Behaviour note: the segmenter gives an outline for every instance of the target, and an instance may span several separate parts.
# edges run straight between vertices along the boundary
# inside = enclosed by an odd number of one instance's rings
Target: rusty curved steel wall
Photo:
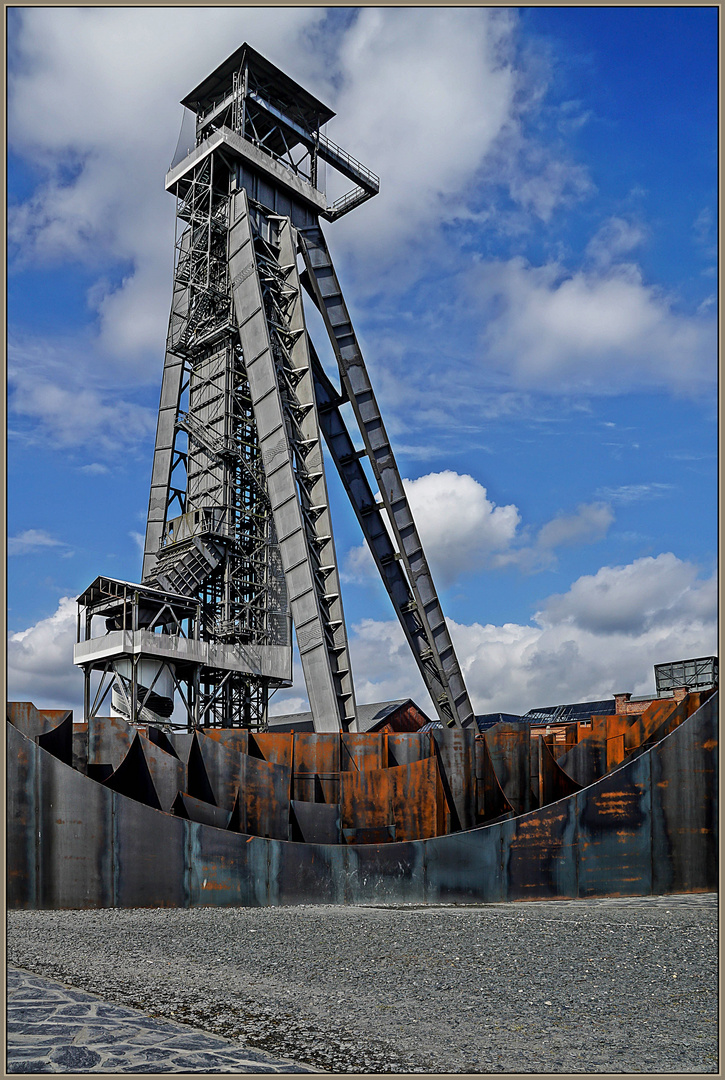
[[[247,835],[155,809],[76,771],[8,723],[8,904],[16,908],[85,908],[118,906],[274,905],[304,903],[476,903],[512,900],[703,891],[717,888],[717,698],[716,694],[663,739],[592,784],[542,808],[490,824],[427,839],[379,844],[306,843]],[[307,822],[301,828],[324,835],[325,821]]]

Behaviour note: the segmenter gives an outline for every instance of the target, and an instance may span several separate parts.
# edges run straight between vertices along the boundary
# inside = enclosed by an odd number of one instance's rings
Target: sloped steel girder
[[[307,272],[303,281],[323,318],[337,359],[343,391],[351,404],[364,441],[364,446],[389,517],[394,537],[415,604],[415,613],[425,633],[429,651],[426,656],[436,667],[436,679],[425,678],[439,717],[446,726],[463,726],[472,720],[473,711],[433,581],[361,352],[321,228],[317,226],[299,231],[302,252]]]
[[[234,307],[256,421],[260,448],[307,689],[316,730],[346,730],[355,725],[355,703],[335,552],[331,529],[318,422],[296,264],[296,242],[289,219],[274,217],[273,226],[279,231],[280,249],[265,241],[253,224],[246,192],[240,188],[231,197],[228,260]]]
[[[382,509],[376,501],[360,458],[364,451],[357,451],[345,424],[340,407],[347,399],[340,395],[324,371],[311,342],[310,350],[320,426],[369,548],[425,683],[434,701],[443,695],[446,689],[440,678],[439,667],[435,662],[425,629],[417,613],[417,606],[384,520]]]

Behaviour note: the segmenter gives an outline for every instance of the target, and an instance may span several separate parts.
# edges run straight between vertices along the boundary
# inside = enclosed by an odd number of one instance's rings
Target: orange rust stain
[[[716,739],[711,739],[703,742],[703,749],[710,750],[716,747],[718,743]]]

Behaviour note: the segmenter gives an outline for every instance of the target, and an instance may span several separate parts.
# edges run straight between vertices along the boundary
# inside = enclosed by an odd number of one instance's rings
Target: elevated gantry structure
[[[321,129],[335,114],[245,43],[182,101],[196,117],[196,145],[166,176],[166,187],[177,199],[174,282],[154,455],[141,586],[99,577],[81,597],[75,662],[85,669],[86,718],[95,713],[112,686],[114,707],[133,721],[168,718],[176,688],[185,704],[189,725],[265,728],[269,688],[291,685],[292,620],[316,731],[356,729],[356,705],[322,450],[325,441],[441,721],[448,726],[464,726],[474,714],[365,364],[320,223],[336,220],[379,192],[379,178],[326,137]],[[327,377],[306,329],[302,289],[322,316],[339,369],[339,388]],[[329,206],[321,188],[322,161],[355,185]],[[358,450],[341,411],[349,401],[363,444]],[[91,703],[92,671],[101,672],[99,689]],[[105,635],[94,636],[97,616],[105,618]],[[380,492],[377,502],[366,466]]]

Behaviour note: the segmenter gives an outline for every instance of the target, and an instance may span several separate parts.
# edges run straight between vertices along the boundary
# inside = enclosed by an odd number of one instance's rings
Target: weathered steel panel
[[[289,843],[276,844],[271,866],[276,869],[275,882],[277,902],[281,904],[317,903],[322,904],[340,904],[348,902],[346,891],[348,875],[348,849],[341,845]],[[328,806],[320,805],[314,809],[330,810]]]
[[[85,774],[87,770],[88,758],[88,727],[87,723],[73,724],[72,743],[72,764],[73,768]]]
[[[393,822],[395,826],[395,840],[408,841],[432,837],[438,834],[443,807],[439,805],[444,796],[440,777],[437,756],[387,770]]]
[[[268,903],[268,864],[266,843],[250,837],[209,827],[201,823],[189,822],[187,827],[189,900],[189,906],[261,906]]]
[[[215,728],[207,728],[204,733],[210,738],[222,744],[229,750],[236,753],[249,753],[248,747],[249,733],[246,729]]]
[[[495,771],[488,743],[484,736],[478,736],[475,741],[475,749],[477,788],[477,810],[480,822],[499,818],[504,815],[513,814],[513,808],[505,795]]]
[[[425,882],[424,899],[426,903],[494,903],[506,900],[506,886],[502,866],[502,851],[505,832],[510,823],[503,822],[477,828],[470,831],[432,839],[422,842],[425,864]]]
[[[513,723],[499,722],[484,733],[496,775],[506,798],[516,814],[525,813],[536,807],[532,797],[530,777],[530,725],[523,723]]]
[[[114,791],[113,798],[114,874],[114,905],[120,907],[185,907],[189,905],[187,831],[194,824],[172,815],[159,811]],[[207,826],[193,826],[215,832]]]
[[[552,754],[551,748],[543,739],[539,738],[539,771],[540,803],[542,807],[576,793],[581,787],[561,767]]]
[[[219,807],[231,812],[240,786],[240,778],[243,758],[241,754],[228,749],[223,743],[209,738],[203,731],[197,729],[195,736],[198,756],[192,747],[190,754],[190,786],[193,778],[198,791],[207,790],[206,783],[213,797],[202,800],[215,803]],[[207,782],[199,782],[199,767],[202,763]],[[194,789],[194,796],[201,798]]]
[[[240,786],[229,827],[248,835],[286,840],[289,836],[291,781],[291,770],[285,766],[275,765],[243,754],[240,758]]]
[[[8,724],[8,900],[12,907],[183,906],[190,904],[267,904],[304,902],[469,903],[557,896],[636,895],[717,888],[717,703],[716,695],[651,750],[636,753],[614,772],[581,791],[527,815],[448,836],[404,842],[363,843],[377,834],[412,830],[422,809],[443,806],[434,756],[394,769],[346,772],[350,844],[293,843],[236,833],[156,811],[73,770]],[[244,756],[257,802],[258,829],[265,813],[283,833],[289,811],[290,771],[257,758]],[[113,778],[118,781],[125,765],[127,788],[142,796],[155,791],[145,751],[173,759],[139,735]],[[301,807],[309,822],[329,825],[338,807],[318,802]],[[364,824],[381,806],[390,812],[386,820]],[[199,816],[216,817],[217,808],[196,804]],[[477,773],[483,772],[487,755],[477,750]],[[184,791],[183,806],[187,814],[195,804]]]
[[[169,813],[179,791],[187,791],[187,768],[176,756],[166,752],[139,732],[137,738],[142,749],[145,761],[158,797],[161,809]]]
[[[391,800],[390,775],[393,770],[380,769],[362,772],[344,772],[340,774],[340,812],[342,829],[384,829],[393,824]]]
[[[625,758],[625,741],[626,735],[623,733],[606,739],[606,771],[609,772],[624,762]]]
[[[8,702],[6,706],[7,718],[19,731],[27,737],[36,740],[38,736],[46,734],[54,730],[70,716],[72,719],[72,710],[39,710],[30,702]]]
[[[293,760],[294,732],[250,732],[248,753],[252,756],[257,756],[272,764],[283,765],[292,769]]]
[[[345,892],[346,902],[356,904],[385,903],[421,903],[425,901],[425,872],[423,844],[419,842],[379,844],[347,846],[347,878]]]
[[[380,769],[387,767],[387,755],[385,751],[385,737],[378,734],[344,732],[341,734],[340,767],[341,771]]]
[[[37,810],[39,799],[37,781],[37,769],[38,749],[33,740],[23,735],[21,727],[6,722],[7,778],[6,813],[7,877],[7,901],[9,909],[24,908],[34,909],[38,907],[36,848],[38,827],[37,822]]]
[[[642,745],[646,740],[667,718],[677,707],[677,703],[672,699],[666,699],[652,702],[643,713],[627,718],[630,722],[625,733],[625,748],[628,752]]]
[[[507,886],[507,900],[550,899],[556,897],[576,897],[578,893],[576,848],[577,842],[577,824],[576,807],[572,798],[566,798],[561,801],[506,823],[514,827],[512,832],[508,832],[503,854],[503,871]]]
[[[640,749],[649,749],[659,742],[675,730],[688,716],[688,704],[687,700],[682,700],[664,719],[656,728],[656,729],[648,734],[644,740]]]
[[[35,735],[46,729],[37,708],[30,702],[8,702],[6,707],[7,719],[17,730],[27,737],[34,739]]]
[[[570,778],[583,787],[592,784],[606,773],[607,761],[607,717],[594,717],[592,719],[592,731],[558,760],[558,764]]]
[[[135,735],[135,730],[122,719],[115,717],[91,717],[88,721],[88,760],[89,766],[110,765],[114,771],[118,768],[128,752]]]
[[[73,763],[73,716],[72,711],[67,711],[48,719],[52,725],[47,730],[36,736],[36,741],[40,747],[65,764],[72,767]],[[61,711],[54,711],[56,714]]]
[[[213,804],[196,799],[183,792],[178,792],[171,811],[177,816],[195,822],[226,830],[231,817],[231,809],[227,810]]]
[[[144,733],[149,741],[167,753],[182,760],[182,756],[177,752],[175,740],[164,730],[153,725],[147,725]],[[183,733],[188,735],[189,733]]]
[[[37,754],[37,790],[39,795],[37,852],[39,868],[37,906],[46,909],[69,908],[97,908],[113,906],[113,852],[112,793],[38,747]]]
[[[650,755],[646,754],[623,766],[575,795],[578,824],[579,868],[579,892],[581,896],[628,895],[646,895],[652,892]]]
[[[433,746],[433,738],[430,732],[416,732],[414,733],[387,733],[387,760],[382,764],[392,767],[406,765],[429,757],[434,753]]]
[[[291,831],[290,840],[298,843],[309,844],[339,844],[341,840],[340,815],[340,804],[313,803],[292,800],[290,825]]]
[[[340,802],[340,736],[338,732],[322,733],[295,732],[294,737],[293,766],[294,778],[293,798],[303,801],[323,801],[329,803]]]
[[[177,756],[184,764],[188,765],[189,757],[194,737],[194,731],[182,731],[180,732],[169,732],[169,739]]]
[[[159,810],[162,808],[158,793],[152,779],[149,767],[144,753],[140,735],[137,734],[121,763],[109,777],[103,781],[105,787],[129,798]]]
[[[451,829],[466,829],[475,826],[477,822],[477,809],[475,755],[475,744],[476,732],[473,728],[465,729],[449,729],[441,728],[432,732],[436,744],[442,784],[452,813]]]
[[[713,888],[718,876],[718,698],[709,698],[698,712],[651,750],[652,792],[652,836],[653,892],[658,893],[706,891]]]

